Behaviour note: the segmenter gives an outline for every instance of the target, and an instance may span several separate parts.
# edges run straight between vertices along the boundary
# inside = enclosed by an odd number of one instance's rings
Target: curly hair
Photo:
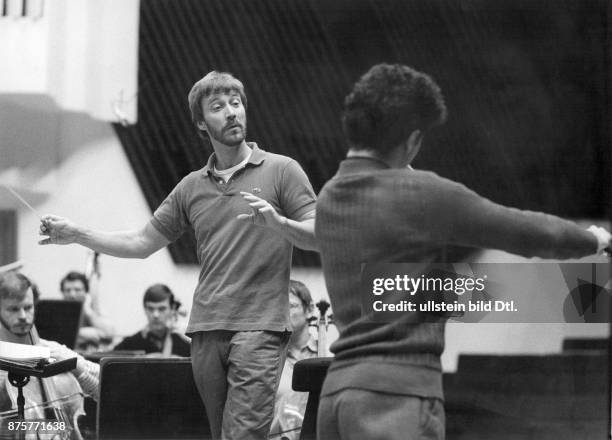
[[[211,71],[193,85],[188,95],[189,106],[191,113],[192,121],[198,130],[198,134],[205,139],[208,137],[197,127],[198,123],[203,121],[204,117],[202,107],[202,99],[211,95],[222,93],[237,92],[240,96],[243,105],[246,110],[247,106],[247,99],[244,90],[244,84],[230,73],[226,72]]]
[[[379,64],[374,66],[356,82],[350,94],[345,98],[342,119],[343,131],[351,147],[359,149],[369,149],[384,154],[407,139],[413,131],[418,130],[424,132],[433,127],[444,123],[448,114],[440,88],[430,76],[404,65],[396,64]]]

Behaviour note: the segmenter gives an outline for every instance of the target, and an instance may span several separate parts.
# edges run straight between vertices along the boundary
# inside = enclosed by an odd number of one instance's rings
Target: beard
[[[22,322],[10,325],[0,317],[0,321],[1,325],[5,328],[11,333],[17,336],[25,336],[29,333],[33,326],[33,323],[26,322],[22,324]]]
[[[11,332],[18,336],[27,336],[32,328],[32,324],[26,324],[28,325],[18,326],[14,326],[11,330]]]
[[[243,124],[239,122],[236,122],[237,126],[230,128],[227,126],[219,130],[215,129],[209,127],[208,132],[209,136],[216,141],[230,147],[237,147],[245,140],[246,136],[246,123]]]

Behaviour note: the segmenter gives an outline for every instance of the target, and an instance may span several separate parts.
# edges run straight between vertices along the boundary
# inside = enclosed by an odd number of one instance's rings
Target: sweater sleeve
[[[572,222],[552,215],[506,207],[495,203],[479,195],[458,183],[433,175],[423,192],[422,207],[425,222],[430,225],[435,238],[441,242],[484,248],[497,249],[528,257],[536,257],[559,259],[577,258],[597,253],[598,243],[595,235]]]
[[[77,375],[76,377],[82,389],[85,394],[91,397],[97,402],[99,399],[99,389],[100,369],[98,364],[85,360],[84,367],[84,371]]]

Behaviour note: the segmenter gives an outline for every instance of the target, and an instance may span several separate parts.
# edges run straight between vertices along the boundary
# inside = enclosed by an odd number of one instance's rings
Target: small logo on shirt
[[[261,189],[262,188],[256,187],[252,189],[252,193],[255,194],[261,193]]]

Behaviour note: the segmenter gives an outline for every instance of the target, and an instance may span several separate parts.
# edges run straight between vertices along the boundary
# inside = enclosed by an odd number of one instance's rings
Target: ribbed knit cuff
[[[84,371],[82,372],[76,377],[84,393],[85,394],[91,397],[98,402],[99,392],[99,365],[89,361],[85,360]]]

